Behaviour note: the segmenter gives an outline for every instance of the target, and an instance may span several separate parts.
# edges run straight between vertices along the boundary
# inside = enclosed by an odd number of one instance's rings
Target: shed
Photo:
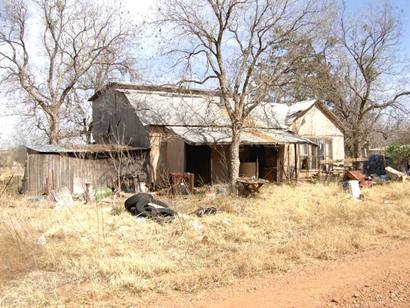
[[[27,155],[23,185],[23,191],[30,194],[41,194],[48,193],[52,190],[57,190],[63,187],[67,187],[72,193],[83,193],[87,183],[95,187],[107,186],[105,187],[117,188],[120,184],[122,189],[126,188],[128,179],[138,179],[141,181],[146,181],[147,175],[147,159],[149,150],[146,148],[142,148],[120,145],[91,144],[87,145],[62,146],[56,145],[31,145],[26,147],[27,151]]]

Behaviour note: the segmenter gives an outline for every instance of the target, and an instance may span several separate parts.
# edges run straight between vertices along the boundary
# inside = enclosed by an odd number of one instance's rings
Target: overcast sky
[[[12,111],[7,109],[5,105],[6,98],[1,94],[2,90],[0,87],[0,147],[7,146],[10,142],[10,140],[19,141],[14,137],[22,133],[23,139],[28,132],[19,132],[17,125],[18,121],[16,116],[12,115]],[[410,0],[386,0],[391,4],[396,7],[401,11],[403,24],[402,43],[401,53],[405,58],[410,59]],[[140,23],[142,19],[147,18],[154,13],[153,6],[156,0],[122,0],[121,2],[129,11],[131,17],[135,20],[136,24]],[[367,5],[373,1],[371,0],[346,0],[348,11],[354,12],[364,8]],[[144,74],[148,74],[156,70],[149,69],[148,65],[153,65],[148,59],[150,55],[149,47],[144,43],[144,49],[139,50],[138,52],[143,54],[143,57],[147,57],[146,61],[140,61],[146,63],[146,67],[142,66],[142,74],[144,79]],[[9,100],[19,99],[11,97]],[[147,76],[151,80],[153,76]]]

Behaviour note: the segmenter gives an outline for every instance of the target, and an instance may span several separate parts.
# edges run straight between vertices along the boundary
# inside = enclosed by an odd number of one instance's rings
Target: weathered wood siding
[[[178,173],[185,172],[185,143],[183,139],[178,136],[170,136],[167,141],[166,156],[167,154],[167,168],[169,172]]]
[[[116,186],[118,160],[114,163],[113,159],[108,157],[78,157],[69,155],[55,154],[28,153],[25,178],[25,191],[30,194],[44,194],[47,190],[47,178],[52,174],[52,188],[56,190],[67,186],[71,192],[75,192],[82,188],[83,190],[87,182],[96,187],[106,186],[111,187]],[[147,152],[142,152],[130,160],[127,157],[127,164],[122,160],[123,169],[121,174],[126,174],[130,172],[135,176],[139,176],[141,181],[145,181],[147,176],[145,156]]]
[[[92,102],[93,122],[93,136],[97,144],[123,144],[138,147],[148,148],[150,146],[149,141],[148,132],[139,119],[135,111],[124,94],[108,90],[105,94],[100,96]]]

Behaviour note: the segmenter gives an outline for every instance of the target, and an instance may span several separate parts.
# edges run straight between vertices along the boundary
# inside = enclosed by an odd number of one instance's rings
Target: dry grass
[[[189,292],[213,286],[228,284],[239,278],[289,269],[295,264],[333,258],[394,239],[410,239],[410,184],[394,183],[365,191],[365,202],[352,201],[337,185],[322,185],[306,184],[295,187],[269,185],[257,198],[249,199],[229,197],[210,199],[204,196],[180,197],[170,201],[180,213],[185,213],[180,219],[168,224],[160,224],[147,220],[136,220],[123,210],[121,203],[111,206],[103,203],[90,206],[78,205],[58,212],[44,204],[26,203],[22,200],[3,198],[0,210],[0,243],[1,247],[0,264],[8,264],[0,269],[0,306],[53,306],[64,303],[69,306],[104,304],[108,306],[119,303],[124,298],[131,299],[136,303],[148,300],[157,293],[166,293],[171,290]],[[197,218],[189,214],[199,206],[214,206],[219,210],[215,216]],[[39,245],[39,236],[46,238],[46,245]]]

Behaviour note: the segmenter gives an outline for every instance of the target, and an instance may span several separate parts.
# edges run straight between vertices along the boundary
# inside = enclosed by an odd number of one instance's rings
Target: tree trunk
[[[49,135],[49,144],[58,144],[60,140],[60,120],[58,115],[51,115],[49,121],[49,130],[50,128]]]
[[[352,154],[353,158],[359,158],[362,156],[361,153],[361,143],[359,137],[356,135],[354,135],[352,141]],[[354,162],[353,164],[353,168],[357,170],[361,169],[360,168],[360,163],[358,162]]]
[[[230,170],[230,184],[232,194],[237,192],[237,187],[236,182],[239,176],[240,160],[239,154],[240,140],[241,130],[242,129],[233,127],[232,130],[232,142],[230,146],[230,160],[229,164]]]
[[[361,156],[361,146],[359,141],[358,140],[354,140],[353,143],[353,157],[356,158],[360,158]]]

